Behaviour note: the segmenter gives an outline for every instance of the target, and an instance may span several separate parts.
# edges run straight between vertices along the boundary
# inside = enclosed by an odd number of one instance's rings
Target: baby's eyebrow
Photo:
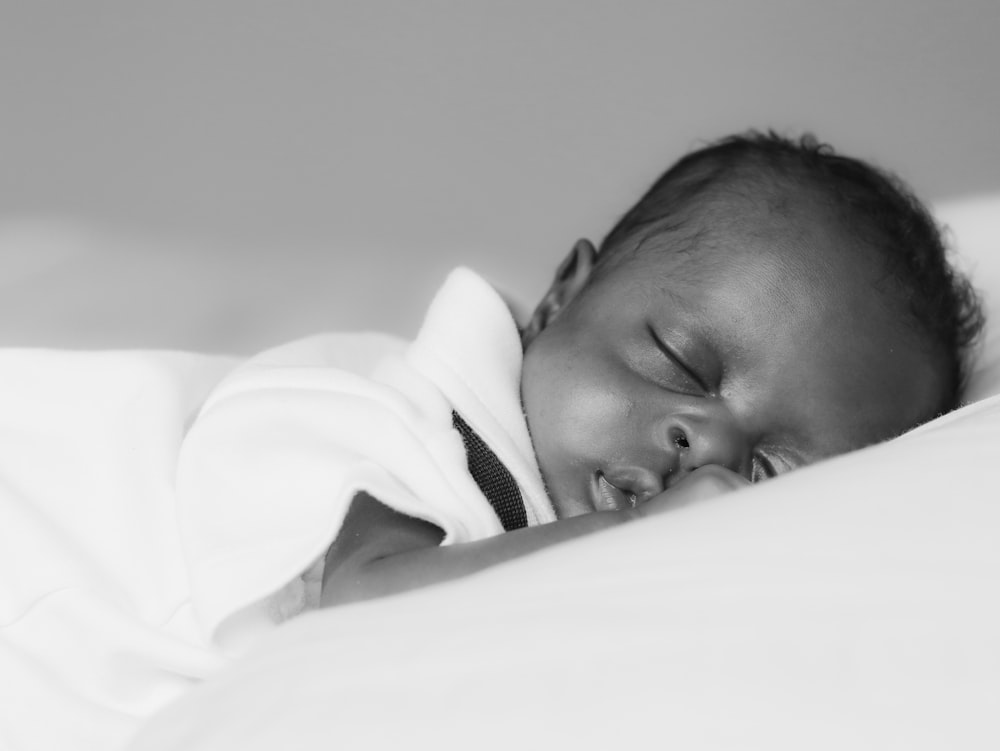
[[[646,327],[658,349],[667,357],[670,359],[690,377],[705,393],[711,393],[711,390],[702,376],[691,367],[675,352],[673,348],[664,341],[650,323],[646,323]]]

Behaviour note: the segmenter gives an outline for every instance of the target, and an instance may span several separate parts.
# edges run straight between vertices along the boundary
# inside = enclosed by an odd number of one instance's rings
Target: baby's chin
[[[540,460],[539,468],[547,496],[558,520],[562,520],[595,512],[595,507],[584,489],[573,488],[573,482],[555,482],[560,477],[564,480],[568,479],[564,473],[552,472]]]
[[[556,515],[557,519],[561,520],[594,512],[595,510],[590,502],[585,499],[573,497],[563,497],[559,495],[550,493],[549,497]]]

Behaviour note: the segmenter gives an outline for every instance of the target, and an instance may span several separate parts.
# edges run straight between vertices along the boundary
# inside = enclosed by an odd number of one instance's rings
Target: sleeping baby
[[[716,142],[681,159],[662,176],[599,245],[576,242],[526,325],[519,327],[502,297],[470,270],[454,271],[435,298],[413,343],[375,334],[323,334],[268,351],[247,361],[178,352],[63,352],[20,350],[0,353],[1,528],[9,563],[0,605],[0,634],[15,659],[4,663],[69,718],[86,706],[113,730],[163,705],[282,620],[310,607],[378,597],[458,577],[565,540],[668,510],[678,504],[766,481],[822,459],[888,439],[957,406],[969,349],[982,325],[977,299],[967,282],[949,266],[940,234],[925,209],[893,177],[814,142],[752,133]]]
[[[509,533],[445,547],[450,530],[435,518],[396,509],[374,489],[359,488],[325,560],[321,602],[331,604],[373,597],[460,575],[562,540],[667,509],[672,505],[776,477],[810,463],[890,438],[956,406],[963,385],[965,356],[981,325],[975,294],[947,264],[939,233],[924,209],[895,179],[806,138],[798,143],[769,134],[729,138],[687,156],[666,172],[603,241],[599,251],[584,239],[572,249],[521,335],[522,362],[511,321],[495,336],[510,350],[502,426],[490,417],[492,392],[473,407],[452,398],[455,424],[464,441],[469,469]],[[473,316],[499,305],[485,286],[443,315]],[[456,364],[466,347],[487,362],[492,343],[454,340]],[[504,360],[487,365],[476,362],[467,382],[479,384]],[[464,277],[453,278],[441,295],[452,295],[451,288],[482,284]],[[489,491],[503,475],[505,486],[494,501]],[[490,453],[497,428],[508,433]]]

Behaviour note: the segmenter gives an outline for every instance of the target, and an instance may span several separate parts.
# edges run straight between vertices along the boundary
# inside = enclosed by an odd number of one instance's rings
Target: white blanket
[[[10,350],[0,352],[0,597],[0,693],[4,709],[0,717],[0,738],[11,748],[90,748],[127,734],[136,721],[174,697],[193,680],[209,674],[220,661],[201,647],[189,604],[189,582],[176,521],[173,471],[184,430],[210,389],[235,363],[229,359],[171,353],[86,353]]]
[[[115,748],[141,720],[239,654],[274,625],[273,596],[284,591],[327,550],[356,491],[364,489],[395,508],[442,526],[449,544],[501,533],[499,520],[469,474],[462,439],[452,427],[453,408],[489,443],[522,486],[530,525],[552,519],[519,405],[520,343],[505,303],[479,277],[462,270],[454,273],[433,304],[424,327],[412,346],[378,335],[323,335],[276,349],[242,364],[227,358],[163,352],[74,353],[36,350],[0,352],[0,554],[5,559],[0,591],[0,661],[4,706],[0,737],[11,748]]]

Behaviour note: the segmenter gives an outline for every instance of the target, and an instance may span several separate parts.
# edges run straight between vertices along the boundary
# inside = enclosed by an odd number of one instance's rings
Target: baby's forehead
[[[887,273],[886,263],[877,249],[866,247],[841,226],[830,213],[812,203],[788,212],[775,212],[762,204],[748,210],[744,204],[740,217],[720,211],[726,206],[717,202],[710,213],[649,239],[641,253],[647,259],[641,274],[658,279],[671,304],[681,306],[692,317],[706,316],[723,303],[734,313],[734,330],[740,330],[741,313],[764,307],[781,313],[775,324],[780,330],[795,330],[797,323],[815,319],[822,322],[813,332],[830,345],[849,344],[860,336],[873,337],[889,346],[898,339],[915,337],[904,297]],[[713,223],[713,217],[723,213],[723,220]]]
[[[805,177],[767,172],[751,172],[729,176],[708,186],[691,197],[682,213],[685,222],[706,235],[732,239],[742,236],[791,242],[819,233],[844,240],[852,234],[850,217],[845,216],[830,188]]]
[[[878,252],[864,246],[838,214],[816,197],[807,193],[796,195],[791,187],[754,194],[745,186],[740,190],[723,190],[694,201],[682,215],[648,230],[637,246],[637,255],[643,255],[665,274],[680,274],[689,281],[711,284],[723,268],[739,265],[747,267],[748,274],[763,266],[784,265],[789,271],[786,281],[799,286],[824,286],[845,271],[851,287],[865,286],[867,292],[871,292],[871,282],[882,267]]]

